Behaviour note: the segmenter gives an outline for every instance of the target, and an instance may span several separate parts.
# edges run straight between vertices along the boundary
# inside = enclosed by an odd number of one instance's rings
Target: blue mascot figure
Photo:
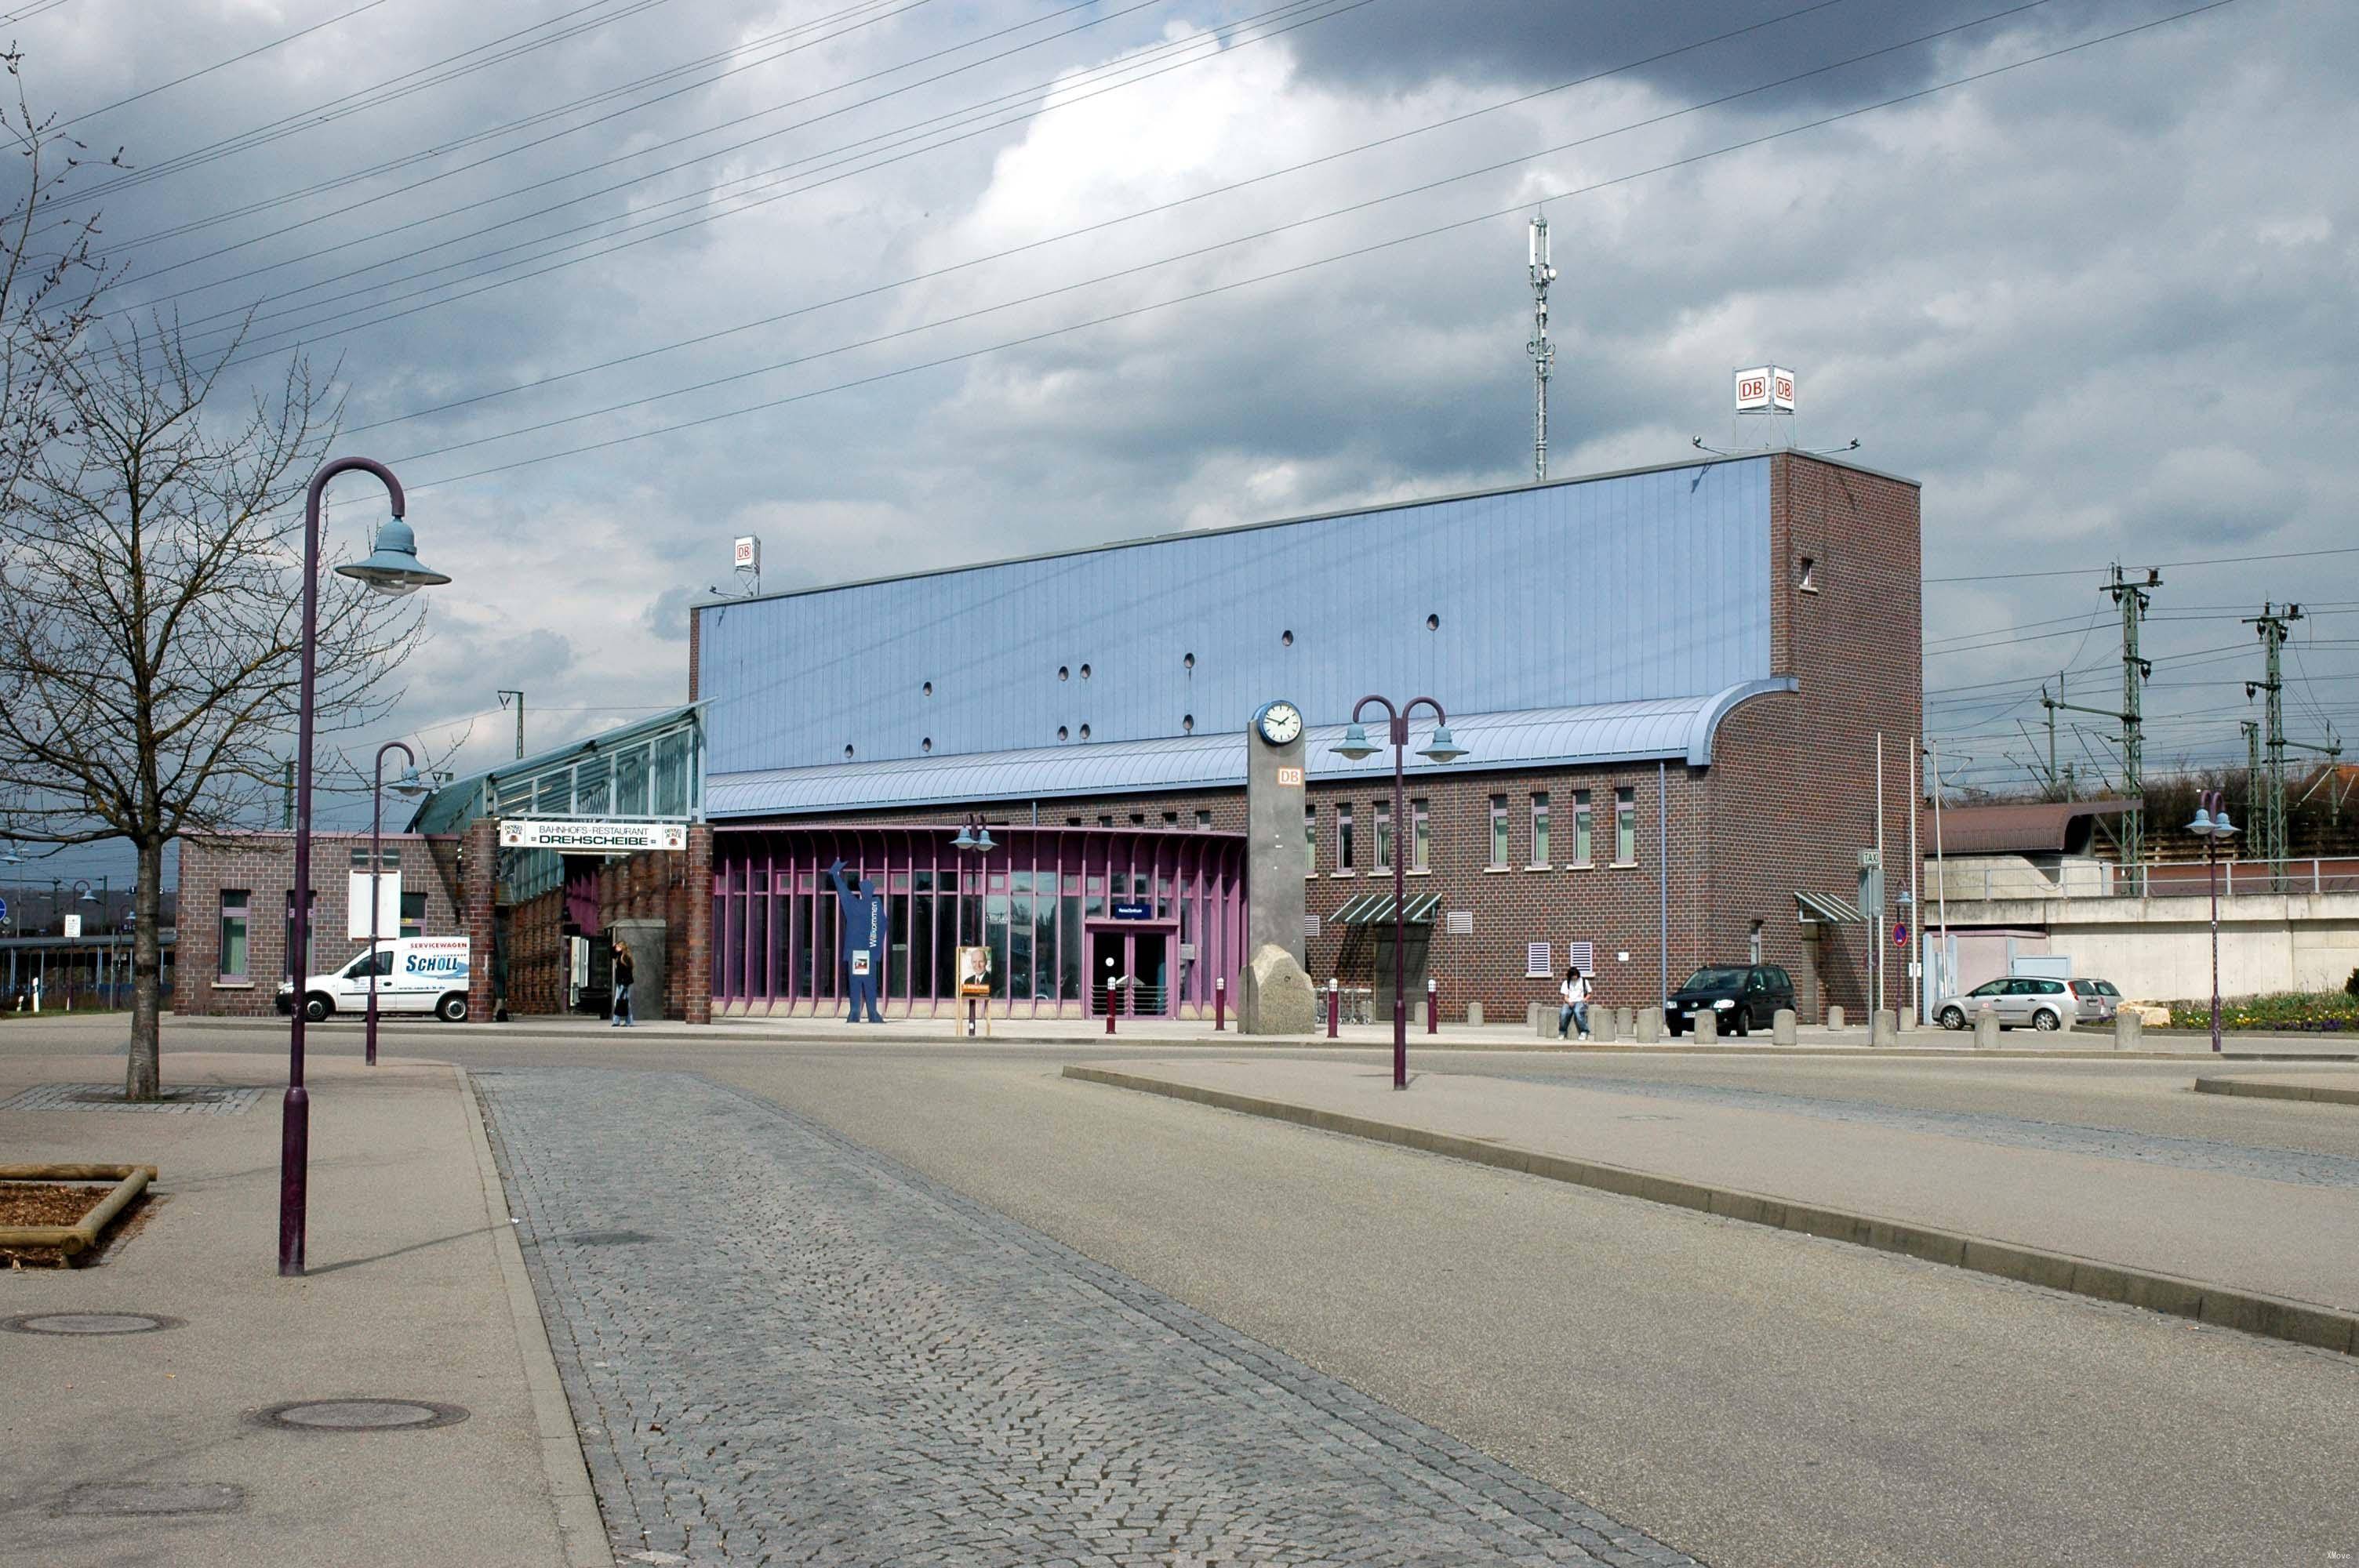
[[[864,1001],[869,1023],[883,1023],[877,1006],[877,985],[883,964],[886,930],[885,902],[872,880],[860,879],[856,890],[847,886],[840,857],[828,870],[839,903],[839,959],[848,977],[846,993],[849,1008],[846,1022],[858,1023]]]

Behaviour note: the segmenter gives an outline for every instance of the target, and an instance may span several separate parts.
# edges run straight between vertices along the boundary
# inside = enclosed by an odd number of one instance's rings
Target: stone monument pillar
[[[1288,701],[1267,702],[1254,717],[1245,738],[1248,821],[1246,960],[1236,987],[1240,1032],[1246,1034],[1310,1034],[1317,1027],[1317,998],[1306,968],[1305,881],[1309,869],[1304,818],[1306,795],[1305,725],[1301,713]]]

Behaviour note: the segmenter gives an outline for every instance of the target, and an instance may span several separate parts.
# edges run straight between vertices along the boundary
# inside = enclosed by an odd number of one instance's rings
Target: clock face
[[[1266,706],[1257,717],[1257,726],[1262,736],[1267,743],[1279,746],[1289,744],[1301,735],[1304,727],[1301,713],[1290,702],[1277,701]]]

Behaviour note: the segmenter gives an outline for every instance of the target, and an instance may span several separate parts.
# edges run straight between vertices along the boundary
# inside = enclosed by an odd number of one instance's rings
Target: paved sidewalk
[[[99,1336],[0,1333],[0,1561],[57,1568],[333,1563],[347,1568],[441,1563],[547,1568],[607,1560],[568,1552],[544,1458],[547,1398],[538,1409],[501,1252],[516,1249],[482,1135],[464,1076],[444,1064],[313,1062],[308,1277],[288,1280],[275,1272],[281,1077],[256,1056],[173,1053],[166,1058],[168,1086],[247,1086],[253,1092],[166,1112],[71,1108],[59,1085],[121,1087],[121,1056],[0,1057],[0,1105],[22,1098],[49,1108],[0,1109],[0,1146],[10,1162],[131,1161],[160,1167],[156,1201],[138,1230],[91,1268],[0,1272],[0,1319],[51,1313],[137,1313],[181,1320],[162,1331]],[[265,1425],[255,1412],[286,1401],[367,1397],[460,1408],[455,1423],[376,1431],[308,1431]],[[527,1296],[526,1325],[547,1357]]]
[[[2050,1129],[2046,1148],[2016,1131],[1960,1118],[1933,1127],[1860,1114],[1860,1108],[1771,1106],[1628,1083],[1595,1087],[1456,1070],[1415,1075],[1408,1093],[1393,1090],[1388,1066],[1296,1059],[1190,1057],[1158,1061],[1119,1060],[1066,1074],[1110,1073],[1127,1086],[1235,1097],[1285,1109],[1315,1126],[1344,1119],[1456,1142],[1450,1152],[1483,1158],[1485,1145],[1593,1167],[1571,1179],[1828,1235],[1817,1223],[1796,1224],[1782,1208],[1857,1217],[2329,1309],[2341,1317],[2343,1349],[2359,1295],[2359,1162],[2196,1140],[2143,1141],[2114,1132],[2111,1147],[2075,1143],[2071,1129]],[[2132,1301],[2187,1312],[2149,1285],[2132,1290]],[[1930,1257],[1940,1250],[1884,1237],[1877,1243]],[[2017,1274],[2100,1295],[2107,1292],[2035,1274]]]

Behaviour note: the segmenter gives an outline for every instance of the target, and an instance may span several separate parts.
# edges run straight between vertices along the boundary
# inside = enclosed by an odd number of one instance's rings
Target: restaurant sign
[[[686,849],[686,824],[676,822],[556,819],[505,819],[500,823],[498,842],[503,849],[539,849],[579,853],[629,853],[646,850],[679,851]]]

